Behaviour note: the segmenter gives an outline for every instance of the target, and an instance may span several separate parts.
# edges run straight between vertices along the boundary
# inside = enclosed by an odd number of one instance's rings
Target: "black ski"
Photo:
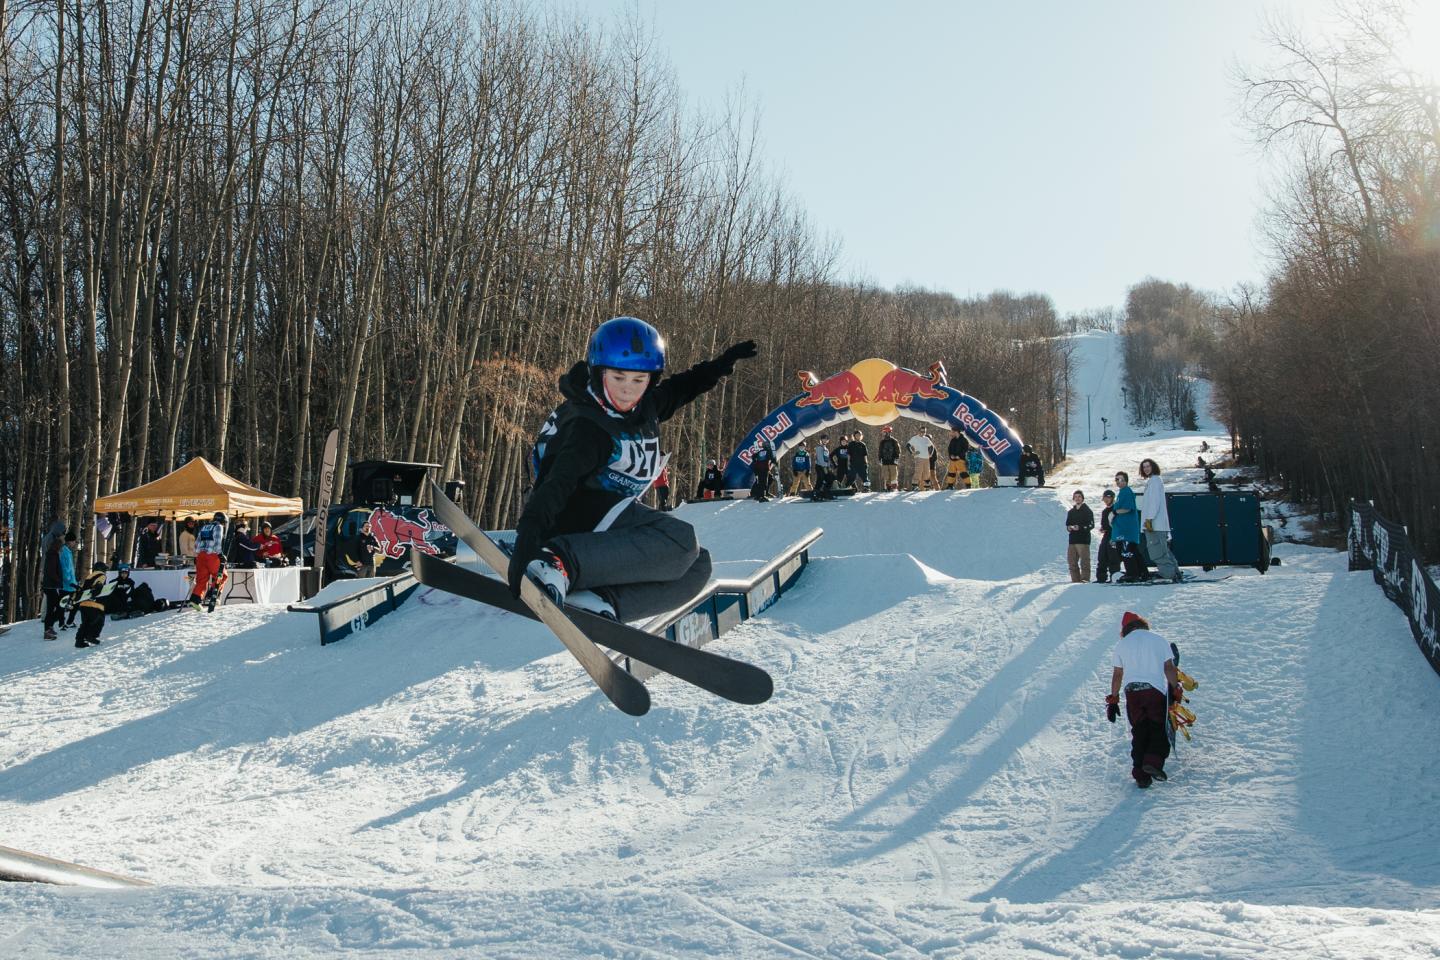
[[[562,608],[554,603],[540,586],[527,577],[521,583],[521,599],[534,616],[545,624],[584,669],[600,690],[622,711],[633,716],[643,716],[650,708],[649,691],[642,682],[617,664],[596,645]],[[433,501],[441,521],[463,538],[488,566],[501,576],[507,575],[508,559],[499,545],[476,527],[452,501],[431,481]],[[412,568],[415,564],[413,558],[423,556],[412,548]]]
[[[676,643],[667,639],[574,607],[566,606],[564,612],[592,642],[644,663],[724,698],[740,703],[755,704],[766,702],[773,692],[773,681],[767,672],[757,666],[709,651]],[[527,605],[513,597],[506,583],[439,558],[412,550],[412,573],[422,584],[533,619],[537,616]],[[459,531],[442,516],[440,520],[460,535]]]
[[[1105,582],[1111,585],[1122,586],[1167,586],[1210,583],[1219,583],[1231,578],[1235,574],[1229,574],[1218,577],[1202,577],[1186,574],[1180,583],[1161,577],[1154,577],[1141,581],[1125,581],[1115,578]]]

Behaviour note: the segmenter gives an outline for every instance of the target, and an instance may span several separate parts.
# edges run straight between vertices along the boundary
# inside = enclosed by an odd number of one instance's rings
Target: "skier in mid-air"
[[[698,594],[710,578],[711,562],[689,523],[638,502],[663,469],[658,426],[731,373],[736,362],[758,355],[754,340],[737,343],[720,356],[660,381],[667,362],[664,339],[652,325],[633,317],[617,317],[603,323],[590,338],[586,359],[575,364],[558,382],[564,402],[552,412],[542,428],[532,455],[536,481],[517,525],[508,571],[510,590],[518,597],[523,576],[529,576],[546,588],[552,599],[628,622],[670,610]]]

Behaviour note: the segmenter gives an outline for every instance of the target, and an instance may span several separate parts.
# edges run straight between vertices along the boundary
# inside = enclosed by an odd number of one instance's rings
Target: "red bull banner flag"
[[[970,442],[990,462],[998,476],[1018,476],[1022,439],[1005,420],[977,399],[947,384],[944,366],[937,361],[924,373],[902,368],[882,359],[870,358],[823,380],[811,371],[797,372],[801,392],[770,412],[747,434],[726,465],[724,482],[727,489],[746,489],[753,483],[752,458],[766,439],[774,446],[778,457],[802,440],[852,419],[879,427],[902,416],[947,428],[958,426]]]

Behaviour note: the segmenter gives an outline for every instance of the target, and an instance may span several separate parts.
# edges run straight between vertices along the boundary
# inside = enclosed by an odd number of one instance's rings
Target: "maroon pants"
[[[1143,771],[1142,766],[1149,765],[1162,770],[1170,749],[1167,727],[1168,703],[1164,692],[1151,688],[1125,692],[1127,718],[1131,726],[1132,736],[1132,777],[1138,780],[1149,778]]]

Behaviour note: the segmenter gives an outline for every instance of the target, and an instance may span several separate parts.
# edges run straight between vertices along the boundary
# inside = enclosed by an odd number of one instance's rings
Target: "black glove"
[[[538,536],[522,524],[517,529],[517,536],[511,553],[508,571],[508,582],[512,595],[519,599],[521,591],[521,586],[526,570],[530,562],[540,557],[542,544]]]
[[[1106,697],[1107,709],[1107,719],[1112,723],[1117,722],[1120,712],[1118,696],[1112,694]]]
[[[754,340],[748,340],[733,345],[722,354],[719,360],[725,374],[732,374],[736,361],[753,358],[758,355],[758,346]]]

